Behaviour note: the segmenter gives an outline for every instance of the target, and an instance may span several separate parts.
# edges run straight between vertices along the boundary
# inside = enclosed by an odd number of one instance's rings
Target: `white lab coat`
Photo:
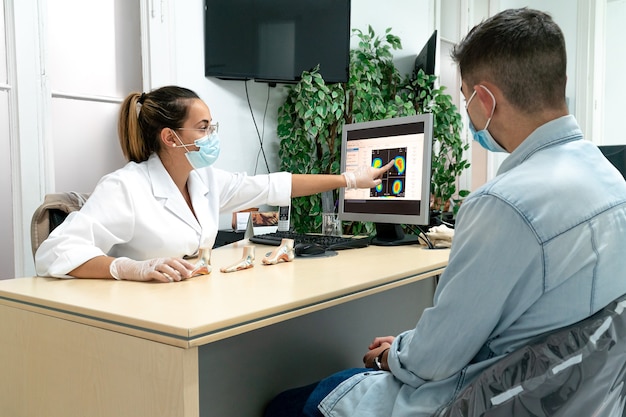
[[[54,230],[38,249],[35,258],[37,275],[64,278],[72,278],[66,274],[93,257],[104,255],[123,256],[139,261],[159,257],[181,257],[196,254],[200,246],[212,247],[217,234],[220,211],[228,212],[261,205],[286,205],[290,203],[291,187],[291,174],[284,172],[266,175],[248,176],[242,173],[231,173],[211,167],[192,171],[189,178],[188,185],[196,219],[157,155],[153,154],[147,161],[140,163],[130,162],[124,167],[102,178],[81,210],[71,213],[63,223]]]

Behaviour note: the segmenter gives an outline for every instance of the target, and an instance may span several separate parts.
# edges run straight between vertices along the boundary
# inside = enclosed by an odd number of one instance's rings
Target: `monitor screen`
[[[417,236],[403,233],[401,224],[429,225],[431,165],[431,153],[433,130],[432,114],[417,115],[344,125],[342,134],[341,163],[341,171],[355,171],[363,167],[381,167],[392,161],[396,162],[393,167],[383,175],[381,185],[371,189],[340,189],[338,219],[350,221],[375,222],[376,227],[376,236],[371,243],[382,245],[392,245],[417,243]]]
[[[299,81],[303,71],[310,71],[318,65],[322,76],[327,83],[347,82],[349,74],[350,24],[350,0],[317,0],[313,1],[275,0],[205,0],[205,75],[226,79],[254,79],[259,81],[291,83]]]
[[[414,75],[417,75],[420,69],[423,70],[426,75],[435,75],[436,56],[437,38],[437,31],[435,30],[420,52],[417,56],[415,60],[414,69]]]
[[[606,158],[615,166],[626,180],[626,145],[606,145],[604,146],[599,146],[599,148]]]

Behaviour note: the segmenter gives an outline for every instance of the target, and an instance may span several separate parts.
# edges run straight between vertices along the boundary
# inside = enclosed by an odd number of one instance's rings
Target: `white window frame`
[[[32,214],[41,202],[45,193],[47,183],[52,177],[47,159],[49,154],[48,149],[47,109],[48,103],[46,99],[47,81],[44,63],[44,20],[40,17],[45,14],[45,0],[28,1],[4,0],[6,25],[7,69],[10,87],[9,96],[10,144],[12,163],[11,173],[13,213],[13,242],[15,262],[15,276],[34,275],[34,267],[30,242],[30,225]]]

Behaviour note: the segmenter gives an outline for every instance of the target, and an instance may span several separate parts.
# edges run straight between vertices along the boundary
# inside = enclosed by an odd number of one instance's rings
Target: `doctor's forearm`
[[[68,273],[68,275],[78,278],[113,278],[110,273],[110,264],[116,258],[105,256],[98,256],[87,261]]]
[[[306,174],[292,174],[292,187],[291,196],[294,197],[306,196],[319,193],[325,191],[331,190],[346,186],[346,178],[342,175],[334,175],[318,174],[314,175]]]

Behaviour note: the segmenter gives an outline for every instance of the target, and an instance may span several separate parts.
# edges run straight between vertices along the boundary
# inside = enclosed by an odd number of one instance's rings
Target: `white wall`
[[[152,62],[153,71],[160,67],[173,75],[171,82],[193,89],[206,101],[210,108],[214,119],[220,123],[220,137],[222,141],[222,152],[215,166],[234,171],[245,171],[250,174],[267,172],[262,158],[257,160],[259,140],[247,101],[245,88],[247,84],[252,110],[260,132],[264,132],[263,141],[269,165],[270,171],[277,171],[279,164],[277,156],[278,142],[276,132],[277,110],[286,97],[286,85],[270,88],[265,84],[252,81],[227,81],[204,77],[203,46],[203,0],[192,0],[184,2],[169,3],[170,23],[164,30],[169,30],[174,34],[170,63],[175,61],[175,68],[167,67],[164,62]],[[433,0],[387,0],[383,6],[379,0],[352,0],[351,27],[363,30],[370,24],[377,34],[383,34],[386,28],[391,27],[393,34],[401,38],[403,50],[395,54],[398,67],[405,72],[409,72],[414,59],[434,29]],[[230,225],[230,214],[223,214],[219,226],[227,229]],[[268,95],[269,99],[265,121],[262,120]],[[156,72],[153,79],[163,79]],[[155,57],[157,61],[166,57]]]
[[[124,165],[125,161],[120,148],[117,133],[117,118],[121,101],[129,92],[141,90],[142,83],[139,0],[124,0],[89,2],[81,0],[50,0],[46,15],[46,28],[47,72],[50,88],[50,129],[51,137],[50,158],[53,162],[54,180],[53,187],[55,191],[90,192],[102,176]]]
[[[624,41],[626,37],[626,30],[623,25],[626,20],[626,0],[608,0],[606,14],[606,49],[607,65],[605,65],[604,83],[603,124],[603,135],[598,144],[610,145],[626,144],[626,131],[622,123],[624,115],[623,102],[626,92],[626,56],[624,52]]]

